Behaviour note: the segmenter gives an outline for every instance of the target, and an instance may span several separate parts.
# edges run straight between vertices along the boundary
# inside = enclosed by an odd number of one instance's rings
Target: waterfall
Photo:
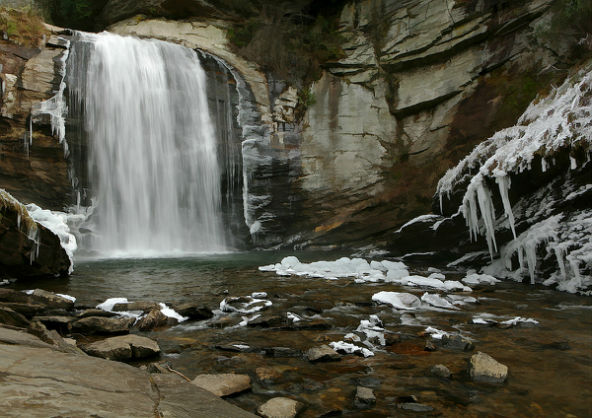
[[[81,129],[85,131],[88,160],[88,183],[96,203],[92,219],[90,249],[102,256],[123,256],[136,257],[177,255],[225,251],[227,247],[221,211],[221,170],[217,154],[216,131],[210,115],[206,93],[206,76],[195,51],[178,45],[155,40],[143,40],[106,33],[96,34],[77,33],[73,43],[69,66],[68,87],[71,106],[83,120]]]

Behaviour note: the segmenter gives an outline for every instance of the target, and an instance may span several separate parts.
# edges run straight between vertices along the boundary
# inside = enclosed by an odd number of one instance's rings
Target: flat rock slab
[[[44,304],[49,308],[64,309],[72,309],[74,306],[74,301],[71,300],[50,292],[40,289],[36,289],[32,292],[32,296],[36,299],[40,301]]]
[[[469,372],[470,376],[474,381],[490,383],[502,383],[506,380],[508,373],[508,367],[498,362],[490,356],[481,352],[479,352],[470,358]]]
[[[337,361],[341,359],[341,355],[334,350],[334,349],[327,345],[322,345],[322,346],[309,349],[306,353],[306,357],[307,357],[309,361],[314,362],[333,361]]]
[[[10,308],[6,307],[0,305],[0,323],[18,327],[28,327],[29,322],[23,315],[17,312]]]
[[[261,416],[267,418],[293,418],[304,408],[304,404],[289,398],[283,397],[277,397],[269,400],[263,404],[257,409],[257,413]]]
[[[136,319],[125,317],[121,318],[98,317],[92,316],[90,317],[82,318],[72,323],[72,331],[84,334],[124,334],[129,333],[129,329]]]
[[[58,352],[32,335],[17,331],[0,328],[0,336],[14,344],[21,342],[37,344],[42,348],[20,345],[8,345],[0,343],[0,375],[2,379],[0,386],[0,409],[5,417],[41,417],[56,416],[79,417],[99,416],[104,417],[198,417],[255,417],[206,391],[188,383],[177,375],[149,375],[143,371],[125,364],[97,358]]]
[[[197,376],[191,383],[216,395],[222,397],[242,392],[251,388],[251,380],[248,375],[232,374],[203,374]]]
[[[104,339],[88,345],[84,347],[84,351],[88,354],[97,357],[113,360],[126,360],[147,358],[159,355],[161,350],[157,342],[149,338],[131,334]]]

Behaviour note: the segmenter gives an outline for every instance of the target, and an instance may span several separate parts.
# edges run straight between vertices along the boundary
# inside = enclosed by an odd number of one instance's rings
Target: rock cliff
[[[389,233],[413,217],[429,210],[438,179],[481,141],[514,122],[539,90],[565,76],[565,72],[557,70],[557,63],[565,60],[566,49],[559,38],[552,41],[540,35],[553,17],[553,0],[508,2],[499,0],[429,1],[364,0],[345,2],[338,18],[343,58],[325,64],[320,78],[310,86],[304,108],[297,89],[242,57],[228,41],[228,33],[242,11],[221,1],[147,2],[123,2],[112,0],[106,3],[98,20],[116,33],[162,39],[206,52],[221,60],[235,79],[240,98],[239,118],[241,125],[244,218],[255,246],[268,248],[279,246],[354,246],[369,242],[384,242]],[[4,75],[6,88],[3,103],[3,123],[7,124],[5,143],[12,145],[2,185],[24,201],[36,200],[50,207],[62,206],[71,189],[68,184],[67,165],[56,143],[41,126],[34,129],[34,145],[28,158],[21,139],[27,123],[28,84],[17,68],[39,68],[30,60],[13,58],[15,70]],[[44,92],[43,101],[59,90],[59,65],[46,78],[51,85],[29,87]],[[59,59],[60,44],[50,40],[36,59],[49,63]],[[10,116],[10,103],[18,101],[22,116]],[[51,150],[35,160],[43,143]],[[166,18],[147,18],[136,13]]]

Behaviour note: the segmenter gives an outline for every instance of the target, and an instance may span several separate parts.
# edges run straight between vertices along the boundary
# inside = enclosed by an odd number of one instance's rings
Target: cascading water
[[[72,49],[68,85],[71,103],[83,116],[83,129],[87,134],[89,171],[89,184],[96,199],[89,249],[103,256],[157,256],[226,251],[226,242],[221,212],[220,169],[216,149],[215,129],[209,113],[206,92],[206,76],[195,51],[178,45],[154,40],[144,40],[104,33],[98,35],[77,33]]]

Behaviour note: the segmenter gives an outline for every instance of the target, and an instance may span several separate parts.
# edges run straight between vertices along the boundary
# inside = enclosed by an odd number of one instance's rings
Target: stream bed
[[[286,254],[276,253],[238,253],[174,259],[136,259],[80,260],[70,278],[34,282],[35,287],[76,297],[77,305],[93,307],[109,298],[124,297],[132,301],[151,301],[168,303],[199,302],[214,310],[215,317],[202,321],[186,321],[174,327],[142,334],[158,340],[163,352],[160,362],[166,362],[189,378],[205,373],[246,373],[252,378],[252,390],[226,399],[253,413],[258,406],[274,396],[285,396],[304,402],[308,407],[298,416],[309,417],[342,415],[375,417],[388,416],[592,416],[592,300],[587,297],[558,292],[542,286],[507,282],[471,285],[472,291],[445,292],[420,286],[405,286],[393,283],[356,283],[354,278],[327,279],[298,276],[280,276],[273,272],[260,272],[257,267],[280,261]],[[468,375],[468,359],[480,350],[509,367],[508,379],[502,384],[474,383]],[[412,309],[395,309],[390,305],[373,303],[372,296],[383,291],[409,293],[421,298],[424,294],[446,296],[458,302],[453,307],[441,308],[425,303]],[[352,341],[357,338],[363,339],[373,355],[344,354],[339,361],[310,363],[304,355],[308,349],[339,341]],[[440,266],[407,265],[412,273],[427,276],[437,268],[450,280],[461,280],[465,275]],[[254,312],[220,311],[220,303],[233,297],[246,297],[235,301],[235,305],[248,301],[250,296],[260,301],[250,305]],[[375,405],[355,405],[354,398],[357,386],[372,388],[376,397]],[[301,260],[336,259],[339,255],[321,253],[296,254]],[[436,364],[444,364],[452,374],[450,378],[437,377],[429,370]],[[24,281],[10,285],[22,290],[32,286]],[[438,332],[426,331],[430,327],[448,335],[444,344]]]

